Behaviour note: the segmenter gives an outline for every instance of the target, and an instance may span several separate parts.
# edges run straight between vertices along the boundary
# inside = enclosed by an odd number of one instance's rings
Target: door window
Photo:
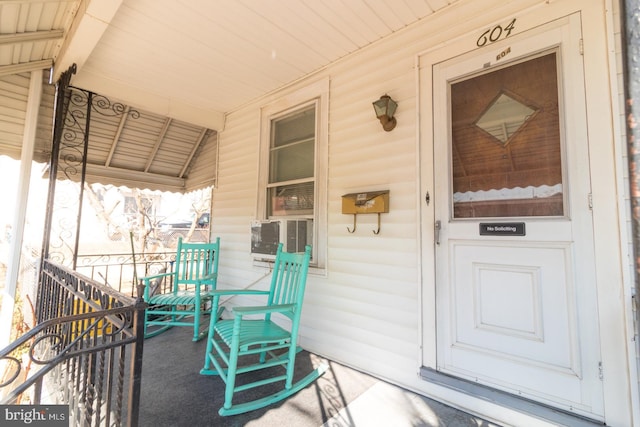
[[[452,129],[452,152],[453,218],[557,216],[564,216],[563,188],[556,52],[553,52],[521,63],[451,83],[450,90]]]

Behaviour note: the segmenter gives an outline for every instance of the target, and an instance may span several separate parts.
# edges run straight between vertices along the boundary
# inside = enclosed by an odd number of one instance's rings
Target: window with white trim
[[[277,222],[280,242],[284,243],[285,250],[289,252],[302,252],[306,244],[312,246],[312,266],[324,268],[326,256],[326,192],[328,81],[315,85],[262,108],[262,128],[260,176],[257,219]]]

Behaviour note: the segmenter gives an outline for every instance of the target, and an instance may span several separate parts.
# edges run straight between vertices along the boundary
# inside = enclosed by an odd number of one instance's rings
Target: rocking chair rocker
[[[178,242],[174,271],[148,276],[141,279],[144,284],[144,299],[149,305],[145,317],[145,338],[149,338],[159,334],[174,326],[184,326],[193,327],[193,341],[197,341],[206,336],[207,330],[200,331],[200,323],[203,315],[210,314],[210,310],[203,308],[212,300],[208,292],[216,288],[220,241],[218,237],[215,243],[183,243],[181,237]],[[166,286],[159,286],[164,280],[168,288],[165,293],[161,288]]]
[[[215,316],[211,315],[204,366],[200,373],[204,375],[219,375],[226,383],[224,406],[218,412],[223,416],[239,414],[261,408],[291,396],[306,387],[326,371],[328,365],[322,365],[297,382],[293,383],[295,356],[300,350],[297,346],[299,324],[311,249],[308,245],[303,255],[283,252],[281,243],[278,248],[269,290],[217,290],[210,293],[213,297],[212,309],[217,310],[221,296],[232,295],[263,295],[267,297],[266,306],[236,307],[232,308],[234,319],[220,320]],[[233,402],[234,393],[284,380],[284,387],[277,392],[256,400],[237,404]],[[257,380],[236,386],[236,376],[274,367],[285,368],[285,373],[264,379]],[[278,313],[286,316],[290,322],[290,328],[281,327],[272,320],[272,315]]]

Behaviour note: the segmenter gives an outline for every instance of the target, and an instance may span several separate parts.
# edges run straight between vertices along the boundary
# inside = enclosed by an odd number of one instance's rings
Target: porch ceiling
[[[77,64],[77,72],[71,80],[71,85],[116,99],[133,108],[161,117],[152,132],[160,134],[170,121],[177,120],[206,132],[223,130],[225,115],[262,96],[303,78],[342,58],[422,19],[459,0],[219,0],[8,0],[0,2],[0,78],[39,69],[53,68],[53,82],[73,64]],[[130,158],[120,166],[137,172],[149,170],[148,158]],[[127,152],[135,152],[137,140],[119,140],[115,134],[113,144]],[[202,132],[195,131],[185,152],[193,152],[202,140]],[[188,169],[183,158],[177,159],[170,175],[176,179],[176,171]],[[112,165],[104,163],[99,166],[106,172]],[[127,126],[141,126],[132,120]],[[156,168],[161,175],[166,168]]]

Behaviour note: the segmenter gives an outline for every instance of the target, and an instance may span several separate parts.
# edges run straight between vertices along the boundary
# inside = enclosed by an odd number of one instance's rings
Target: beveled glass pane
[[[501,93],[493,102],[476,123],[477,126],[484,130],[498,140],[502,145],[506,145],[511,137],[528,121],[537,110],[530,107],[514,99],[505,93]]]
[[[450,89],[452,126],[451,157],[453,218],[463,218],[535,216],[564,216],[561,144],[558,95],[556,53],[546,55],[494,71],[475,76],[452,84]],[[502,120],[508,129],[501,134],[491,129],[490,123],[494,126]],[[502,110],[514,110],[512,115]]]

